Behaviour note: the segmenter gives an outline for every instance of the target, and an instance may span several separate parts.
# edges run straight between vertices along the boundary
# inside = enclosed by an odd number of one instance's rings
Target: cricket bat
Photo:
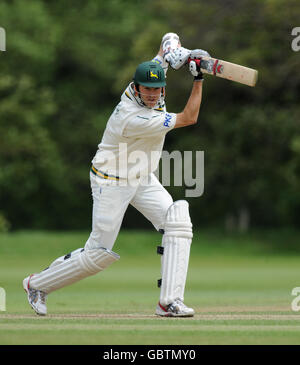
[[[203,73],[209,74],[226,79],[244,84],[250,86],[254,87],[257,81],[258,75],[258,71],[254,69],[246,67],[240,65],[217,59],[208,57],[203,57],[200,59],[194,59],[188,58],[188,64],[192,60],[196,62],[196,63],[200,68]]]

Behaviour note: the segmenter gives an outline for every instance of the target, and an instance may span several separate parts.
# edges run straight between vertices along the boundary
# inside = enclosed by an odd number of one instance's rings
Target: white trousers
[[[41,290],[48,293],[58,289],[101,271],[118,258],[118,255],[111,251],[120,229],[124,215],[129,204],[131,204],[137,209],[154,225],[157,230],[164,229],[167,212],[173,201],[170,195],[159,182],[153,173],[151,174],[138,185],[121,185],[117,182],[113,180],[106,180],[91,173],[90,177],[92,190],[93,202],[93,214],[92,231],[88,240],[85,245],[85,250],[77,249],[68,255],[59,257],[46,269],[39,273],[33,275],[30,280],[30,286],[35,289]]]
[[[120,229],[124,215],[130,203],[135,208],[140,212],[152,223],[157,230],[164,229],[165,218],[168,208],[172,205],[173,201],[172,197],[160,183],[153,173],[144,178],[139,184],[122,186],[118,182],[111,180],[107,180],[90,173],[93,202],[92,229],[90,236],[85,245],[85,249],[92,249],[102,247],[112,250]]]

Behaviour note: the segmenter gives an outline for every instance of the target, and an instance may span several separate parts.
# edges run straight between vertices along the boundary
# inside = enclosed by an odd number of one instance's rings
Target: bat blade
[[[222,60],[217,59],[208,57],[202,57],[200,63],[200,67],[202,72],[226,79],[244,84],[250,86],[254,87],[256,84],[258,76],[258,71],[254,69],[243,66]]]

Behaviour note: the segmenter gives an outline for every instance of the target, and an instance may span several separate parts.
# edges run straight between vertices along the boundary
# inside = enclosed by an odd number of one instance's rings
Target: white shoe
[[[47,294],[45,292],[31,288],[30,288],[29,284],[30,280],[33,275],[30,275],[30,276],[24,279],[23,282],[23,287],[28,297],[28,301],[31,306],[38,315],[42,315],[43,316],[47,314],[47,310],[46,303]]]
[[[195,313],[193,309],[186,306],[180,299],[176,299],[174,302],[165,307],[158,303],[155,314],[160,316],[167,317],[192,317]]]

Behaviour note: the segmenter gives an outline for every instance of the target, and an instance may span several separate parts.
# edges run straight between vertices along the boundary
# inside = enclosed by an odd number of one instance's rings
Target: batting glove
[[[198,59],[193,59],[195,60],[189,59],[189,70],[194,77],[194,81],[203,81],[203,74],[201,71],[200,64],[201,66],[201,60],[200,58]]]
[[[183,65],[185,65],[190,57],[191,53],[191,51],[190,50],[183,47],[180,47],[171,52],[166,56],[166,59],[169,63],[172,68],[176,70],[180,69]]]

